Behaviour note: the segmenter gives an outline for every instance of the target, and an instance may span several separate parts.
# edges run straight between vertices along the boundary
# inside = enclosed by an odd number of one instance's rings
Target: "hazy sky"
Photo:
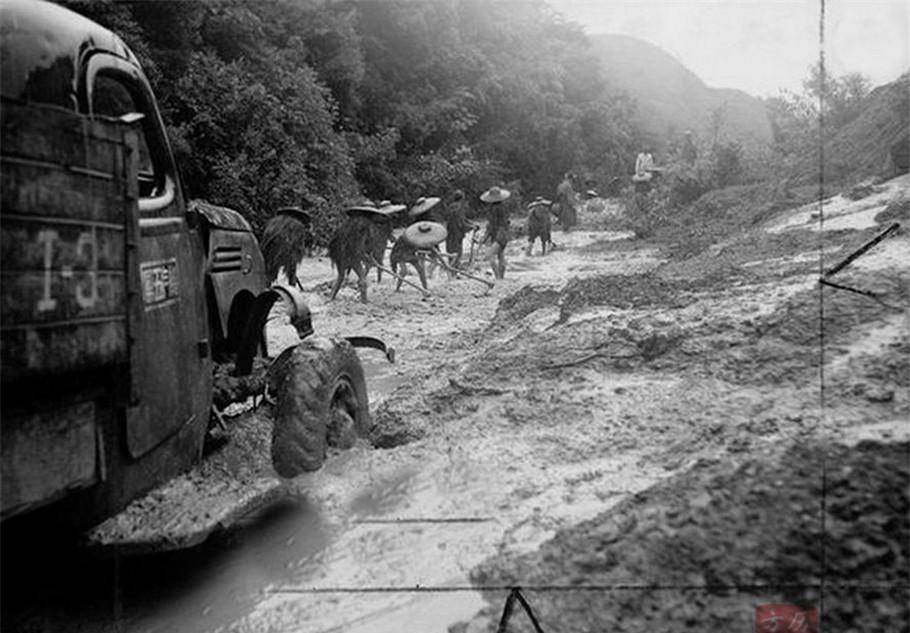
[[[775,94],[778,88],[799,89],[808,67],[818,59],[819,0],[548,0],[556,10],[584,26],[589,33],[619,33],[634,36],[658,45],[676,57],[711,86],[737,88],[758,96]],[[910,69],[910,0],[826,0],[826,53],[829,73],[860,72],[870,77],[874,85],[888,82]]]

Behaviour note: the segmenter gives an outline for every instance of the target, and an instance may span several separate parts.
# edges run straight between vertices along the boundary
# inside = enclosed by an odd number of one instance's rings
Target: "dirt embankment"
[[[461,336],[460,345],[476,352],[441,368],[444,385],[427,393],[399,393],[376,412],[378,446],[390,446],[422,436],[428,420],[463,419],[479,399],[521,396],[525,401],[516,404],[528,419],[542,422],[572,415],[590,416],[607,374],[640,372],[696,382],[695,392],[718,393],[703,404],[706,410],[725,401],[724,393],[735,394],[736,399],[782,400],[793,410],[786,417],[800,420],[795,429],[776,423],[777,431],[799,433],[817,417],[820,361],[830,365],[826,376],[829,400],[838,400],[867,420],[880,416],[891,418],[908,411],[907,397],[894,397],[910,384],[906,363],[902,359],[909,343],[906,336],[890,339],[883,347],[856,355],[857,336],[873,337],[880,330],[892,337],[910,300],[910,284],[904,271],[885,268],[869,272],[845,273],[838,281],[880,294],[883,299],[827,288],[820,291],[817,281],[818,262],[799,257],[806,243],[771,235],[762,249],[758,236],[747,239],[752,248],[728,247],[739,255],[732,269],[749,275],[730,274],[732,257],[669,264],[649,273],[599,276],[572,280],[560,288],[527,286],[502,300],[488,329]],[[863,242],[873,230],[850,236],[850,246]],[[741,266],[753,262],[759,251],[765,256],[761,266]],[[610,393],[609,400],[623,402],[629,395]],[[708,416],[688,412],[698,421]],[[696,437],[706,432],[699,423]],[[634,412],[639,403],[626,402]]]
[[[609,512],[564,530],[532,554],[490,560],[475,569],[471,578],[479,585],[519,584],[530,588],[524,592],[545,630],[640,632],[658,630],[751,631],[755,605],[765,603],[819,604],[825,591],[822,630],[901,631],[910,620],[910,519],[907,490],[910,485],[910,444],[865,442],[854,446],[809,443],[777,451],[764,451],[738,463],[705,459],[681,476],[656,485],[624,501]],[[614,590],[586,591],[534,591],[534,585],[618,587]],[[514,617],[510,631],[533,631],[523,617]],[[496,607],[490,607],[491,620],[498,615]]]

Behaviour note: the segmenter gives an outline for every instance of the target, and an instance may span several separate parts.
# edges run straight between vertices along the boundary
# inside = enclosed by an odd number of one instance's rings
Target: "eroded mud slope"
[[[451,386],[482,385],[471,397],[519,388],[522,395],[508,406],[517,430],[585,421],[591,428],[589,454],[620,452],[634,446],[643,452],[638,464],[659,464],[677,474],[588,522],[561,530],[535,553],[501,552],[473,570],[476,585],[663,585],[659,590],[541,592],[532,599],[553,630],[732,630],[748,630],[755,605],[764,602],[821,603],[820,586],[824,578],[827,630],[906,630],[908,626],[908,436],[910,432],[910,331],[906,309],[910,302],[910,239],[903,228],[836,276],[837,282],[866,294],[818,286],[818,276],[895,220],[907,221],[905,190],[879,208],[856,207],[866,215],[851,227],[848,207],[828,232],[792,221],[783,232],[774,224],[731,239],[687,260],[671,261],[649,274],[595,277],[572,282],[560,289],[528,287],[502,302],[493,325],[476,341],[482,351],[461,366]],[[470,630],[492,630],[505,596],[496,590],[486,594],[490,607],[466,627]],[[463,390],[432,393],[422,404],[457,410]],[[637,389],[613,385],[629,374],[647,379]],[[575,459],[576,452],[547,452],[544,459]]]

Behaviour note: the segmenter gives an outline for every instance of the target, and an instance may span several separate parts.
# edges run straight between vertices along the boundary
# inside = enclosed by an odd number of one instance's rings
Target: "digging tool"
[[[488,280],[476,276],[456,268],[451,267],[439,253],[431,251],[418,251],[418,254],[428,259],[434,260],[448,272],[457,276],[463,276],[478,281],[487,285],[490,290],[494,287],[494,283]]]
[[[900,223],[893,223],[890,226],[858,248],[835,266],[824,272],[823,279],[828,278],[836,274],[885,238],[900,227]]]
[[[378,263],[374,258],[372,258],[372,265],[376,266],[379,269],[391,275],[395,278],[412,287],[422,292],[426,298],[432,295],[430,291],[420,286],[409,281],[405,278],[390,269],[383,266]]]
[[[471,248],[467,265],[469,267],[473,265],[474,261],[475,252],[475,248],[477,243],[476,234],[480,228],[479,225],[473,229],[472,233],[471,242]]]
[[[818,280],[820,284],[836,289],[852,292],[870,297],[883,305],[887,306],[890,305],[881,300],[879,293],[852,287],[833,282],[830,278],[834,276],[868,251],[902,226],[898,223],[892,223],[891,225],[855,250],[837,264],[827,270],[820,276]]]

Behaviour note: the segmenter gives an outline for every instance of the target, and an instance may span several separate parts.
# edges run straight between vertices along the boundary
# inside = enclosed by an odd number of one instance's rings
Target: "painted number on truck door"
[[[76,283],[73,287],[74,298],[78,307],[84,310],[89,310],[94,307],[98,300],[98,275],[97,238],[94,228],[79,233],[75,245],[75,254],[81,260],[89,263],[86,278]],[[36,310],[39,314],[57,309],[57,299],[53,295],[53,269],[55,246],[60,240],[59,232],[50,228],[38,231],[37,240],[43,249],[44,272],[41,298],[37,301]],[[72,279],[75,273],[72,265],[62,265],[59,272],[60,278],[66,280]]]

